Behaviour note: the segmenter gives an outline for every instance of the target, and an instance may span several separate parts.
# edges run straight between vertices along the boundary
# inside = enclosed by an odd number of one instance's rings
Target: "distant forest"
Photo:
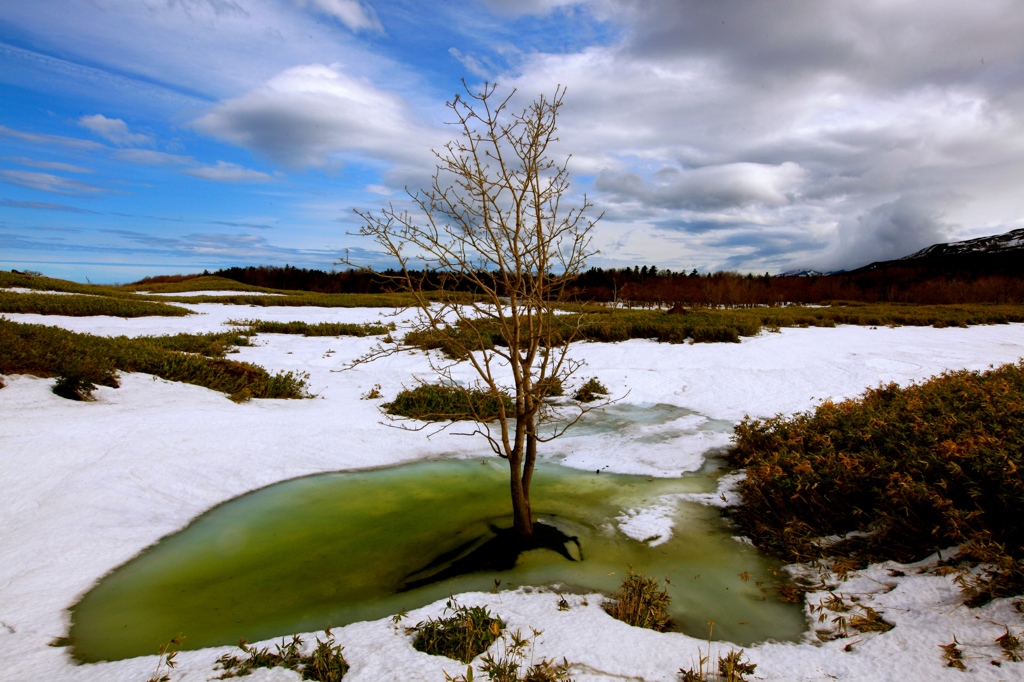
[[[570,282],[571,298],[581,302],[616,302],[633,307],[708,306],[759,306],[789,303],[818,304],[838,301],[931,304],[1002,303],[1024,303],[1024,259],[1018,251],[1010,258],[975,260],[951,259],[927,261],[893,261],[875,264],[853,271],[833,274],[773,276],[720,272],[701,274],[696,271],[678,272],[646,265],[629,268],[591,268]],[[235,267],[208,273],[255,286],[327,293],[382,293],[394,290],[387,277],[395,272],[327,271],[286,266]],[[438,288],[444,273],[419,273],[425,289]]]

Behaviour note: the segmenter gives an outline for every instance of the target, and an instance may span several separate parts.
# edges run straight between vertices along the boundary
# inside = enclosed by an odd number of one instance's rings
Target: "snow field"
[[[429,458],[477,456],[488,450],[482,440],[399,430],[382,423],[377,401],[359,399],[377,383],[386,399],[432,373],[423,352],[402,353],[347,371],[335,371],[373,346],[373,339],[262,335],[232,358],[253,362],[269,369],[308,371],[313,400],[233,403],[220,393],[136,374],[123,376],[121,389],[98,388],[96,403],[74,403],[51,394],[52,380],[13,376],[0,396],[0,680],[145,681],[153,673],[156,657],[78,666],[49,642],[67,633],[67,609],[102,576],[212,506],[271,483],[317,472],[386,466]],[[786,329],[733,344],[670,345],[638,340],[615,344],[578,343],[572,354],[588,363],[579,376],[598,376],[624,404],[679,406],[696,414],[662,424],[637,424],[614,434],[568,436],[549,445],[541,454],[580,469],[663,476],[698,470],[707,450],[728,445],[728,434],[701,428],[710,420],[738,421],[746,414],[761,417],[810,409],[821,400],[849,398],[881,382],[921,380],[947,369],[982,369],[1024,357],[1024,324],[961,329],[885,328]],[[1004,599],[974,611],[961,606],[952,580],[893,565],[871,566],[835,589],[879,610],[897,628],[822,644],[810,635],[804,644],[761,644],[745,652],[757,666],[756,680],[961,680],[963,673],[946,666],[938,647],[956,638],[965,648],[969,680],[1024,680],[1024,663],[989,664],[1000,655],[994,640],[1007,624],[1016,635],[1024,626],[1022,616]],[[691,666],[707,643],[676,633],[661,634],[629,627],[603,614],[598,596],[570,597],[571,610],[558,612],[554,593],[523,591],[459,596],[461,604],[486,604],[514,628],[543,630],[536,655],[570,659],[577,682],[604,680],[674,681],[677,669]],[[145,335],[222,330],[227,318],[371,323],[380,319],[378,310],[253,307],[201,304],[188,306],[203,314],[180,318],[69,318],[9,314],[13,321],[53,324],[76,331],[110,335]],[[440,680],[466,667],[413,650],[406,635],[385,619],[334,630],[352,667],[346,681]],[[636,539],[668,533],[664,499],[646,509],[626,510],[619,529]],[[224,648],[181,653],[172,680],[208,680]],[[263,669],[251,680],[298,680],[297,673]],[[443,601],[410,613],[405,625],[442,611]],[[729,644],[712,642],[712,651],[726,653]],[[468,369],[459,369],[459,380],[472,380]],[[810,594],[807,601],[815,605],[825,594]],[[893,567],[907,575],[891,577]]]

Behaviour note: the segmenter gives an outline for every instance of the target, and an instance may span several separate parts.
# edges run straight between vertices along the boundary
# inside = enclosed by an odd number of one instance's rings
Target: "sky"
[[[253,265],[285,265],[330,270],[344,256],[371,267],[389,266],[374,243],[353,235],[362,223],[355,210],[378,211],[431,182],[436,150],[457,135],[445,105],[458,93],[492,82],[520,108],[561,86],[566,89],[553,156],[568,159],[572,182],[565,205],[592,201],[594,265],[777,273],[794,269],[836,270],[903,256],[934,243],[1002,233],[1024,225],[1024,5],[1013,0],[540,0],[0,0],[0,266],[81,281],[130,282],[144,277]]]

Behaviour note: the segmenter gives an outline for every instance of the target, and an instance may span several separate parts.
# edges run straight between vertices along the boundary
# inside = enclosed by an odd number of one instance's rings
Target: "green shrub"
[[[116,385],[112,380],[114,370],[151,374],[169,380],[193,384],[223,392],[238,399],[257,398],[306,398],[304,377],[292,372],[270,374],[262,367],[219,357],[233,348],[231,342],[245,339],[236,333],[129,338],[125,337],[103,337],[72,332],[55,327],[15,323],[0,317],[0,374],[31,374],[43,377],[67,376],[64,383],[71,394],[88,395],[92,388],[87,384]]]
[[[470,352],[493,349],[497,345],[505,345],[495,324],[480,321],[471,331],[463,326],[449,327],[442,329],[425,329],[412,331],[406,334],[403,340],[404,344],[426,350],[439,350],[448,357],[455,359],[465,359]]]
[[[893,383],[867,392],[858,399],[820,405],[814,412],[762,420],[745,420],[735,428],[736,444],[728,456],[733,465],[746,468],[746,477],[741,486],[742,504],[731,512],[744,533],[763,549],[788,561],[804,561],[837,556],[856,563],[888,559],[913,562],[948,546],[962,545],[958,558],[966,566],[987,564],[980,574],[961,577],[969,604],[1024,591],[1024,430],[1024,365],[1022,361],[985,372],[954,371],[918,385],[901,388]],[[818,539],[836,535],[841,541],[825,546]]]
[[[651,629],[661,632],[669,630],[673,625],[667,611],[671,598],[657,579],[643,576],[629,571],[620,586],[603,605],[604,610],[613,617],[634,626]]]
[[[395,326],[393,322],[387,325],[370,323],[366,324],[324,322],[315,324],[298,321],[283,322],[260,320],[230,320],[226,323],[243,328],[244,333],[249,334],[270,333],[302,335],[308,337],[337,336],[351,336],[362,337],[372,335],[383,335],[395,330]]]
[[[575,309],[555,317],[551,331],[553,342],[583,340],[601,342],[617,342],[632,339],[651,339],[667,343],[693,343],[739,342],[741,337],[752,337],[764,330],[777,331],[784,327],[834,327],[839,324],[871,326],[951,326],[962,327],[979,324],[1000,324],[1008,322],[1024,322],[1024,305],[966,305],[920,306],[889,304],[837,305],[829,307],[764,307],[725,309],[693,309],[682,315],[656,310],[621,310],[591,305],[582,310]],[[436,349],[455,359],[464,359],[469,351],[506,345],[497,324],[481,319],[470,328],[465,325],[445,329],[410,332],[404,339],[405,344],[427,350]]]
[[[608,390],[595,376],[584,382],[573,394],[574,399],[581,402],[592,402],[599,399],[602,396],[608,394]]]
[[[506,414],[513,413],[513,405],[509,396],[504,393],[497,395],[490,392],[474,388],[467,388],[445,384],[429,384],[423,383],[411,390],[407,389],[401,391],[392,402],[383,404],[382,407],[388,414],[427,421],[452,421],[471,420],[485,422],[498,418],[503,408]]]
[[[0,291],[0,313],[14,313],[71,316],[76,317],[101,315],[128,318],[147,316],[185,316],[193,313],[188,309],[164,303],[105,296],[31,293],[25,294]]]
[[[469,607],[458,604],[453,598],[446,603],[445,613],[450,615],[420,622],[412,629],[416,632],[413,644],[414,648],[427,654],[443,656],[467,663],[484,651],[500,636],[505,626],[504,622],[499,618],[491,615],[486,607],[479,606]]]
[[[61,359],[58,368],[58,375],[52,392],[63,398],[80,401],[86,401],[93,400],[92,392],[96,389],[97,384],[114,388],[120,387],[116,374],[116,369],[108,358],[77,354],[72,354]]]
[[[564,395],[564,388],[562,380],[558,377],[547,377],[540,385],[542,397],[559,397]]]

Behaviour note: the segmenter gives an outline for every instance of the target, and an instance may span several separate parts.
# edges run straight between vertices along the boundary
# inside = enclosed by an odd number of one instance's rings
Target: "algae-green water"
[[[714,491],[713,468],[681,479],[659,479],[579,471],[544,463],[538,465],[532,497],[535,518],[579,539],[583,560],[572,561],[546,548],[523,553],[512,570],[464,575],[405,592],[397,592],[404,579],[435,558],[491,533],[491,526],[511,526],[507,465],[497,458],[482,460],[442,460],[368,471],[316,475],[276,484],[221,504],[106,576],[71,609],[73,654],[80,661],[112,660],[155,653],[159,644],[183,633],[185,648],[235,644],[241,637],[253,641],[389,616],[461,592],[511,588],[560,584],[561,591],[614,591],[629,568],[669,581],[673,615],[680,630],[703,638],[712,619],[716,636],[743,645],[768,638],[791,639],[806,628],[801,609],[776,600],[754,585],[779,569],[749,546],[732,539],[717,510],[686,502],[679,503],[672,539],[655,547],[622,535],[615,522],[628,509],[654,506],[664,494]]]

